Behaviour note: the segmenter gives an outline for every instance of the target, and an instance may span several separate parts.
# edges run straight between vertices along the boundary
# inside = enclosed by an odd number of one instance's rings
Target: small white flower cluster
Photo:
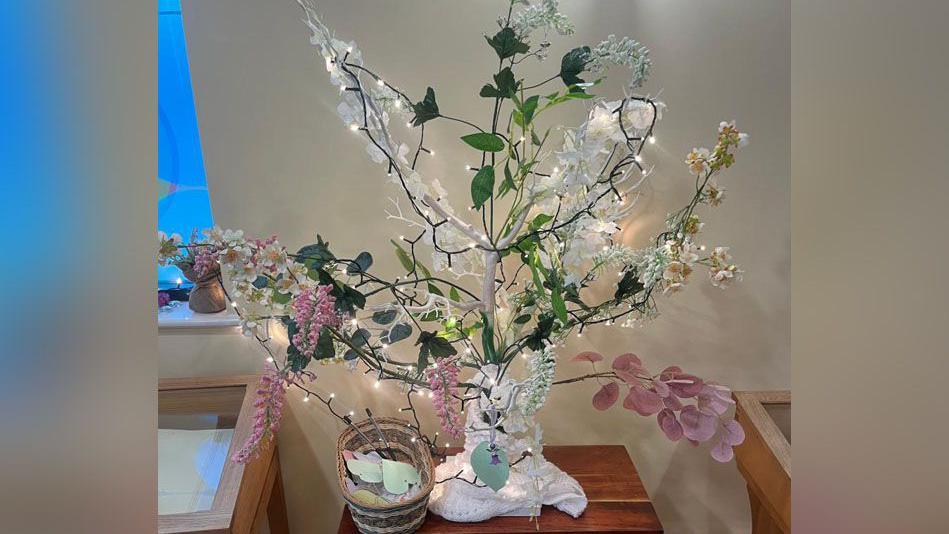
[[[159,244],[157,260],[159,265],[165,266],[172,262],[176,257],[180,255],[180,251],[179,247],[182,243],[182,239],[180,235],[174,232],[169,238],[166,233],[158,231]]]
[[[633,72],[629,87],[641,87],[650,73],[652,64],[649,55],[649,50],[637,41],[627,37],[619,39],[614,35],[609,35],[607,39],[599,43],[591,50],[589,68],[590,72],[604,72],[610,64],[625,66]]]
[[[286,249],[275,239],[247,241],[242,231],[226,230],[215,227],[205,232],[207,242],[217,250],[216,257],[234,288],[231,296],[242,317],[242,325],[245,335],[257,335],[269,317],[286,314],[288,302],[304,288],[317,286],[317,282],[307,276],[307,268],[302,264],[290,259]],[[266,280],[266,285],[259,283]]]
[[[636,166],[630,165],[622,176],[614,178],[613,183],[621,192],[620,196],[611,193],[597,202],[591,213],[582,213],[611,185],[602,178],[610,160],[617,157],[617,151],[627,151],[626,137],[645,137],[663,106],[639,100],[632,99],[627,101],[598,102],[593,105],[585,122],[580,127],[565,131],[563,149],[556,154],[559,165],[547,176],[536,176],[529,189],[538,213],[559,213],[561,220],[577,219],[557,232],[564,245],[561,258],[565,272],[564,282],[569,285],[583,279],[589,271],[586,266],[599,253],[610,246],[611,236],[620,229],[616,223],[628,214],[631,206],[625,204],[624,198],[640,184],[642,176]],[[631,185],[626,184],[631,175],[640,178]]]
[[[537,351],[528,355],[528,373],[529,379],[525,392],[525,400],[523,406],[524,415],[532,416],[544,405],[555,375],[556,361],[552,346],[548,345],[541,351]]]
[[[574,33],[575,27],[564,14],[560,13],[558,0],[543,0],[534,4],[524,1],[527,6],[513,16],[511,22],[511,26],[520,38],[525,39],[535,30],[543,28],[546,34],[551,28],[561,35],[569,35]]]
[[[710,264],[709,276],[712,284],[717,287],[724,289],[736,278],[740,279],[742,271],[735,265],[731,263],[731,257],[728,253],[729,247],[716,247],[709,258]]]

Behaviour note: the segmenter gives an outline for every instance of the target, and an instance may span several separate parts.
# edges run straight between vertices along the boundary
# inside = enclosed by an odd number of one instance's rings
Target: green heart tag
[[[392,494],[400,495],[408,491],[409,484],[420,484],[420,476],[416,468],[409,464],[403,462],[399,462],[383,459],[381,463],[382,467],[382,476],[385,489]]]
[[[384,506],[390,504],[389,502],[366,489],[359,489],[351,494],[354,499],[368,506]]]
[[[362,480],[368,483],[377,483],[383,481],[383,470],[380,464],[367,461],[352,459],[347,459],[346,464],[347,468],[354,474]]]
[[[507,455],[505,451],[499,447],[492,451],[491,445],[487,440],[479,444],[471,454],[470,461],[472,468],[479,479],[494,491],[496,492],[505,486],[509,476],[510,468]]]

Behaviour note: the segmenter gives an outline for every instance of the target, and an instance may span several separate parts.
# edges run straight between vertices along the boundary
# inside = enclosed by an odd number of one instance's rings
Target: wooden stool
[[[635,468],[624,446],[549,446],[544,448],[545,457],[577,480],[585,491],[589,502],[586,511],[576,519],[550,506],[544,506],[537,524],[526,517],[496,517],[480,523],[453,523],[429,512],[426,521],[418,533],[449,533],[480,534],[569,532],[580,533],[636,532],[641,533],[662,533],[663,529]],[[358,532],[353,522],[348,509],[344,508],[338,532],[342,534],[354,534]],[[461,448],[451,448],[445,453],[450,455],[460,452]]]

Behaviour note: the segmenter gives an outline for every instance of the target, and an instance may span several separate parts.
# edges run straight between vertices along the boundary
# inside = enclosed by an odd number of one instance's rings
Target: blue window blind
[[[203,229],[213,226],[213,221],[202,153],[181,11],[180,0],[158,0],[158,7],[158,184],[159,188],[158,211],[158,228],[167,234],[178,233],[187,243],[193,228]],[[159,287],[174,286],[182,274],[175,266],[158,268]]]

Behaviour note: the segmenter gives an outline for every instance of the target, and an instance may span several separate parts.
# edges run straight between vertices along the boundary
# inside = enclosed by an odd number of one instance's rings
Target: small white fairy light
[[[472,241],[473,242],[469,242],[468,247],[470,249],[474,249],[477,245],[476,243]]]
[[[466,172],[471,170],[471,166],[466,164],[465,167]]]
[[[381,384],[381,382],[380,380],[376,380],[373,387],[376,389],[379,389]]]
[[[352,53],[353,49],[353,47],[352,46],[348,46],[346,50],[348,54],[349,53]]]
[[[358,124],[354,123],[349,125],[350,130],[354,132],[358,130],[359,128]]]
[[[553,169],[553,173],[558,173],[560,169],[558,168],[560,167],[554,167]]]
[[[274,362],[274,358],[272,357],[267,357],[266,360],[268,363],[272,363]]]
[[[351,320],[351,324],[354,328],[355,327],[358,325],[358,320],[355,318]]]
[[[656,139],[654,135],[653,137],[652,135],[648,137],[648,141],[650,144],[654,144],[656,143]]]
[[[330,397],[331,399],[335,398],[335,393],[330,393]]]
[[[415,437],[411,437],[413,438],[410,438],[410,442],[414,443],[416,442],[416,438]]]
[[[380,78],[380,79],[377,80],[377,85],[380,86],[384,86],[385,84],[384,80]]]
[[[350,410],[348,413],[348,415],[351,417],[355,415],[354,411]]]
[[[433,157],[435,156],[435,152],[434,150],[430,150],[429,153],[430,156]]]
[[[400,110],[402,105],[401,100],[396,100],[394,103],[394,107]]]
[[[524,142],[525,141],[525,137],[524,136],[520,136],[519,140],[520,142]]]
[[[430,398],[433,398],[433,393],[432,391],[428,391],[427,395],[429,399]],[[437,433],[436,434],[437,436]]]
[[[303,402],[309,402],[309,393],[303,398]]]
[[[412,128],[412,124],[411,122],[407,122],[405,127]]]
[[[382,343],[381,347],[382,347],[383,351],[384,350],[388,349],[389,345],[386,343]]]
[[[641,163],[643,160],[642,156],[638,154],[634,156],[634,158],[637,163]]]

